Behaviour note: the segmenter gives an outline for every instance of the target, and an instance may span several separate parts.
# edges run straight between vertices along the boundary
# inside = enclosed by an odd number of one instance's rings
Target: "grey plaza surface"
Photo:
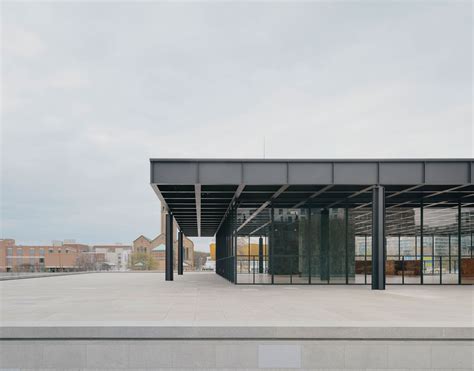
[[[473,316],[474,294],[472,286],[390,286],[384,291],[374,291],[366,286],[235,286],[214,273],[186,273],[169,283],[163,280],[163,273],[92,273],[80,275],[0,282],[1,314],[0,368],[31,369],[160,369],[184,368],[201,369],[395,369],[403,370],[428,369],[470,370],[473,363]]]
[[[259,327],[263,331],[268,327],[288,327],[297,329],[318,328],[381,328],[444,329],[448,331],[473,328],[473,309],[474,291],[472,286],[415,286],[409,287],[391,286],[384,292],[372,292],[368,286],[239,286],[230,283],[214,273],[196,272],[179,276],[172,282],[163,281],[164,273],[100,273],[0,282],[2,331],[11,326],[93,326],[145,326],[202,328],[207,327],[245,327],[257,334]],[[181,331],[179,337],[195,336]]]

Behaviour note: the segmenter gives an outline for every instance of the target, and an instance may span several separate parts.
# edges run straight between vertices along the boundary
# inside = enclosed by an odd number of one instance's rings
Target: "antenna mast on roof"
[[[265,152],[266,148],[265,147],[265,135],[263,138],[263,159],[265,159],[265,154],[266,156]]]

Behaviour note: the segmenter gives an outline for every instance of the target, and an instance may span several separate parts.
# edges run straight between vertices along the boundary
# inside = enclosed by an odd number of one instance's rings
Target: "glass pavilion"
[[[383,289],[386,284],[474,284],[474,232],[474,159],[442,160],[216,160],[151,159],[151,185],[167,209],[169,221],[175,218],[181,233],[191,236],[216,236],[216,273],[236,284],[366,284],[375,289]],[[167,265],[167,279],[172,279],[172,265]],[[256,244],[260,247],[257,253],[249,247]]]

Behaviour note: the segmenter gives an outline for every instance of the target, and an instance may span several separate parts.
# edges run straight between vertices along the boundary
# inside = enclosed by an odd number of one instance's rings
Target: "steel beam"
[[[199,184],[195,184],[195,194],[196,212],[197,228],[199,238],[201,235],[201,185]]]
[[[250,215],[248,219],[244,222],[237,228],[237,232],[239,231],[262,211],[271,204],[271,202],[275,199],[289,187],[288,185],[283,185],[272,195],[271,199],[265,202],[251,215]]]
[[[406,193],[417,189],[424,186],[424,184],[420,184],[402,190],[394,193],[387,196],[386,195],[386,199],[392,198],[398,196],[398,195]]]
[[[369,191],[373,188],[372,184],[371,186],[367,187],[352,194],[343,199],[338,200],[326,206],[328,209],[333,207],[344,202],[345,201],[355,197],[361,194],[365,193]]]
[[[372,289],[377,290],[385,290],[385,262],[386,258],[385,245],[385,188],[382,186],[376,186],[373,190],[372,215],[373,215],[372,236]]]
[[[233,197],[229,203],[229,204],[226,211],[223,216],[216,230],[216,234],[217,234],[221,227],[223,223],[227,216],[231,211],[234,204],[234,202],[238,200],[245,187],[245,184],[240,184],[237,188]]]
[[[334,186],[332,185],[328,185],[324,187],[311,195],[311,196],[304,200],[294,205],[293,208],[298,208],[302,206],[307,202],[312,199],[322,194]]]
[[[467,185],[461,185],[444,190],[436,192],[433,193],[424,197],[425,199],[429,198],[442,194],[452,192],[456,190],[458,190],[466,187],[470,185],[465,184]]]
[[[269,221],[264,224],[258,227],[249,233],[251,235],[253,235],[258,231],[264,228],[270,224],[272,222],[270,221]]]

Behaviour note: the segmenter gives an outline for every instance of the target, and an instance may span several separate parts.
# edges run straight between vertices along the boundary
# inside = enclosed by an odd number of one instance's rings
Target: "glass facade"
[[[251,226],[246,225],[237,231],[236,250],[236,283],[247,284],[371,284],[371,209],[331,208],[280,208],[271,206],[260,212],[259,220]],[[242,225],[256,210],[237,207],[237,225]]]
[[[281,207],[270,203],[263,208],[240,207],[236,202],[230,209],[217,235],[217,272],[236,284],[315,284],[319,285],[336,284],[372,284],[372,208],[369,203],[348,207]],[[474,284],[473,232],[474,208],[459,203],[446,206],[442,203],[423,204],[418,203],[415,208],[402,205],[391,205],[385,208],[385,284],[429,284],[433,285]]]

